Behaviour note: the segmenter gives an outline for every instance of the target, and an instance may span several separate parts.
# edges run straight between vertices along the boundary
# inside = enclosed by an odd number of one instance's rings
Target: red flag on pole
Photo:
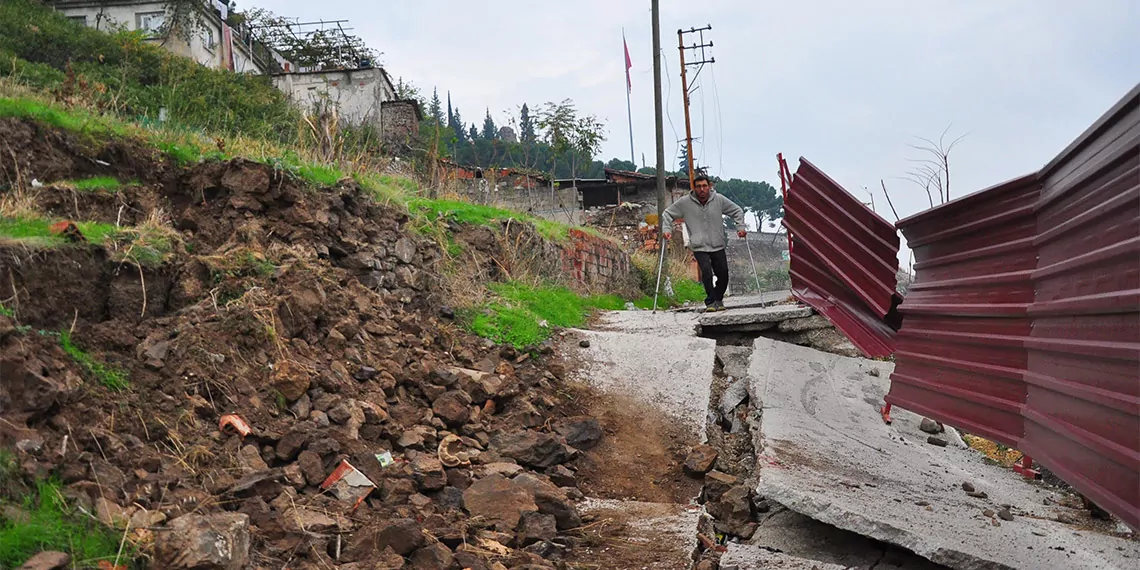
[[[625,38],[623,32],[623,45],[625,52],[625,60],[627,80],[627,92],[631,92],[631,88],[630,69],[632,64],[629,53]]]

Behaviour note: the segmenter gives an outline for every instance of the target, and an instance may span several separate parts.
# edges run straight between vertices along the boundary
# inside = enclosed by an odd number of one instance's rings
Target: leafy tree
[[[737,179],[722,180],[718,178],[713,179],[717,191],[757,217],[762,226],[764,220],[774,220],[783,217],[783,200],[776,189],[766,182]]]
[[[633,172],[637,170],[636,165],[632,162],[616,158],[614,158],[605,164],[605,167],[612,169]]]
[[[535,126],[530,114],[528,106],[525,102],[522,106],[520,114],[520,142],[527,144],[532,144],[536,141]]]
[[[557,158],[569,155],[572,177],[577,177],[577,163],[583,156],[588,160],[599,151],[601,143],[605,140],[604,125],[593,115],[579,116],[572,99],[566,99],[559,103],[548,102],[538,111],[537,126],[542,130],[543,142],[550,146],[554,155],[552,174],[557,168]]]
[[[438,95],[438,89],[433,87],[433,95],[428,107],[430,117],[438,124],[443,124],[443,119],[444,119],[441,101]]]
[[[478,129],[474,123],[470,127],[469,133],[468,134],[469,140],[473,142],[480,138]]]
[[[679,158],[679,165],[678,176],[688,177],[688,148],[687,144],[682,144],[680,149]]]
[[[486,115],[484,120],[482,136],[484,140],[495,140],[498,135],[498,130],[489,112],[489,108],[487,108]]]

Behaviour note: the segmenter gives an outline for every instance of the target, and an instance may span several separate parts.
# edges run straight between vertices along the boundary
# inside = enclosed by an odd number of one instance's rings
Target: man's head
[[[706,175],[701,174],[696,176],[694,179],[694,187],[693,189],[699,200],[705,201],[709,198],[712,187],[711,182]]]

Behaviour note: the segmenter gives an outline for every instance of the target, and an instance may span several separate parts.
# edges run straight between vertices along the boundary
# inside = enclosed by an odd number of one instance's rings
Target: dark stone
[[[582,450],[589,450],[596,446],[604,436],[604,432],[599,421],[595,417],[583,416],[577,416],[560,420],[554,424],[555,431],[564,437],[568,444]]]
[[[432,406],[433,412],[450,426],[458,426],[465,423],[470,419],[472,399],[467,393],[459,390],[453,390],[447,392],[436,398]]]
[[[529,512],[523,514],[518,525],[517,536],[518,543],[522,546],[528,546],[537,542],[551,540],[557,536],[557,522],[555,516],[538,512]]]
[[[306,450],[300,453],[297,462],[308,484],[314,486],[319,486],[326,479],[327,475],[325,472],[324,463],[320,455],[312,450]]]
[[[353,374],[353,378],[358,381],[361,382],[369,381],[374,379],[379,375],[379,371],[374,368],[367,366],[363,366]]]
[[[441,490],[432,497],[435,502],[445,511],[452,510],[458,511],[464,509],[463,491],[456,487],[448,486]]]
[[[414,478],[418,490],[426,492],[438,490],[444,488],[447,481],[447,477],[443,465],[437,457],[426,454],[419,454],[411,463]]]
[[[539,469],[543,469],[566,462],[572,457],[571,451],[555,436],[530,430],[516,432],[498,435],[492,439],[491,450],[502,456],[514,459],[521,464]]]
[[[944,439],[939,437],[933,436],[929,436],[926,443],[940,447],[948,447],[948,442]]]
[[[592,345],[591,344],[590,340],[586,339],[580,341],[579,346],[582,348],[588,348]]]
[[[283,436],[277,444],[276,449],[276,454],[277,458],[283,461],[292,461],[298,455],[308,439],[308,434],[299,430],[294,430]]]
[[[376,545],[380,550],[389,547],[398,554],[405,556],[422,547],[426,541],[419,524],[414,519],[396,519],[380,530],[376,537]]]
[[[1009,508],[1004,507],[998,511],[997,516],[1003,520],[1008,521],[1013,521],[1014,518]]]
[[[411,557],[412,570],[450,570],[454,562],[454,556],[450,549],[439,543],[435,543],[424,547],[416,551]]]

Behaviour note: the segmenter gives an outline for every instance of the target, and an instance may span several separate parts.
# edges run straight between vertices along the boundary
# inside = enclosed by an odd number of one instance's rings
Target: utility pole
[[[657,239],[661,252],[658,270],[658,286],[660,287],[661,273],[665,268],[665,250],[667,245],[665,241],[666,228],[662,226],[662,221],[665,217],[665,123],[662,118],[665,114],[661,100],[661,11],[658,0],[652,0],[653,34],[653,108],[655,112],[653,122],[657,128]],[[658,308],[654,300],[654,309]]]
[[[689,109],[690,103],[690,91],[688,87],[687,66],[699,66],[695,75],[694,79],[698,76],[705,63],[715,63],[715,58],[705,59],[704,47],[713,48],[713,42],[704,43],[703,32],[712,29],[711,24],[701,28],[691,28],[687,31],[678,29],[678,39],[685,120],[686,136],[686,148],[687,168],[691,190],[695,179],[691,125]],[[686,63],[685,58],[686,50],[697,50],[700,49],[700,61]],[[687,47],[684,44],[684,34],[699,34],[700,42]]]
[[[665,199],[665,150],[664,141],[661,60],[662,55],[660,36],[659,7],[659,0],[651,0],[652,22],[653,65],[654,83],[655,118],[656,140],[656,189],[658,220],[658,232],[659,238],[664,236],[665,230],[661,225],[661,218],[666,208]]]

